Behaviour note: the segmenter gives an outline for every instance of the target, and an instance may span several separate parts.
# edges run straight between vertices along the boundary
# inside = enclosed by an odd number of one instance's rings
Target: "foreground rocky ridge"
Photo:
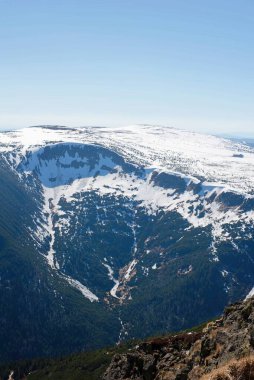
[[[123,379],[148,380],[171,380],[175,379],[180,380],[192,380],[201,379],[204,375],[206,379],[219,377],[212,377],[214,372],[223,367],[230,361],[248,357],[254,353],[254,299],[253,297],[243,302],[239,302],[226,308],[222,317],[210,323],[200,332],[188,332],[162,338],[151,339],[137,346],[125,354],[116,354],[103,377],[103,380],[119,380]]]

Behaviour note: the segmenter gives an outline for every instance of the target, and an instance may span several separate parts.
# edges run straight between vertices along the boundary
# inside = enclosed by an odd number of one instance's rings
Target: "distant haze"
[[[60,124],[73,126],[88,125],[122,126],[141,123],[158,124],[208,133],[254,137],[254,76],[253,72],[254,52],[253,44],[254,26],[253,20],[254,2],[250,0],[242,2],[235,0],[215,0],[211,3],[200,0],[154,0],[121,1],[117,0],[31,1],[10,0],[0,2],[0,43],[1,49],[0,72],[0,130],[42,124]]]

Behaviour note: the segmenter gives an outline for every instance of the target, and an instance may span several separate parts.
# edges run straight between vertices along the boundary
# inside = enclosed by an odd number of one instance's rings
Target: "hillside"
[[[39,255],[28,227],[34,226],[34,214],[40,204],[40,199],[18,181],[16,176],[5,164],[0,163],[0,192],[1,196],[0,221],[0,301],[1,308],[0,323],[0,336],[2,344],[0,350],[0,362],[33,357],[41,353],[47,356],[51,356],[60,351],[65,354],[75,351],[77,346],[83,349],[93,349],[104,344],[106,339],[108,344],[113,344],[118,337],[110,329],[119,323],[106,308],[101,308],[87,300],[75,289],[68,287],[62,278],[53,274],[51,269],[46,265],[43,256]],[[68,339],[68,347],[64,346]]]
[[[254,298],[250,298],[242,302],[235,303],[226,308],[223,315],[217,319],[201,326],[184,332],[148,339],[142,342],[134,342],[117,347],[100,350],[95,352],[79,354],[55,360],[44,360],[30,361],[2,366],[0,373],[3,380],[8,379],[9,374],[13,373],[13,379],[18,380],[22,379],[33,380],[76,380],[80,379],[99,380],[181,380],[228,380],[233,379],[252,380],[254,376],[254,332],[253,328],[254,320]]]

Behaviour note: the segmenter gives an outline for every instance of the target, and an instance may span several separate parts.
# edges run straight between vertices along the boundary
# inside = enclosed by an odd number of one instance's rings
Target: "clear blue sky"
[[[208,132],[254,135],[254,0],[248,0],[85,0],[0,0],[0,128],[19,127],[32,124],[101,125],[124,125],[132,123],[156,123]]]

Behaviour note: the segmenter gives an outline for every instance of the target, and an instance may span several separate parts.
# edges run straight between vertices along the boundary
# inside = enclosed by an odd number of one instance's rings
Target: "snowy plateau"
[[[246,297],[254,285],[254,149],[247,145],[216,137],[161,126],[135,125],[122,128],[98,127],[71,128],[58,126],[41,126],[0,133],[0,158],[27,192],[32,192],[37,202],[30,222],[25,226],[38,255],[42,257],[52,276],[58,276],[69,286],[77,290],[86,301],[109,308],[116,314],[119,321],[119,339],[185,327],[220,313],[225,305],[233,300]],[[202,304],[204,311],[200,316],[196,314]],[[139,334],[141,325],[145,333]]]

